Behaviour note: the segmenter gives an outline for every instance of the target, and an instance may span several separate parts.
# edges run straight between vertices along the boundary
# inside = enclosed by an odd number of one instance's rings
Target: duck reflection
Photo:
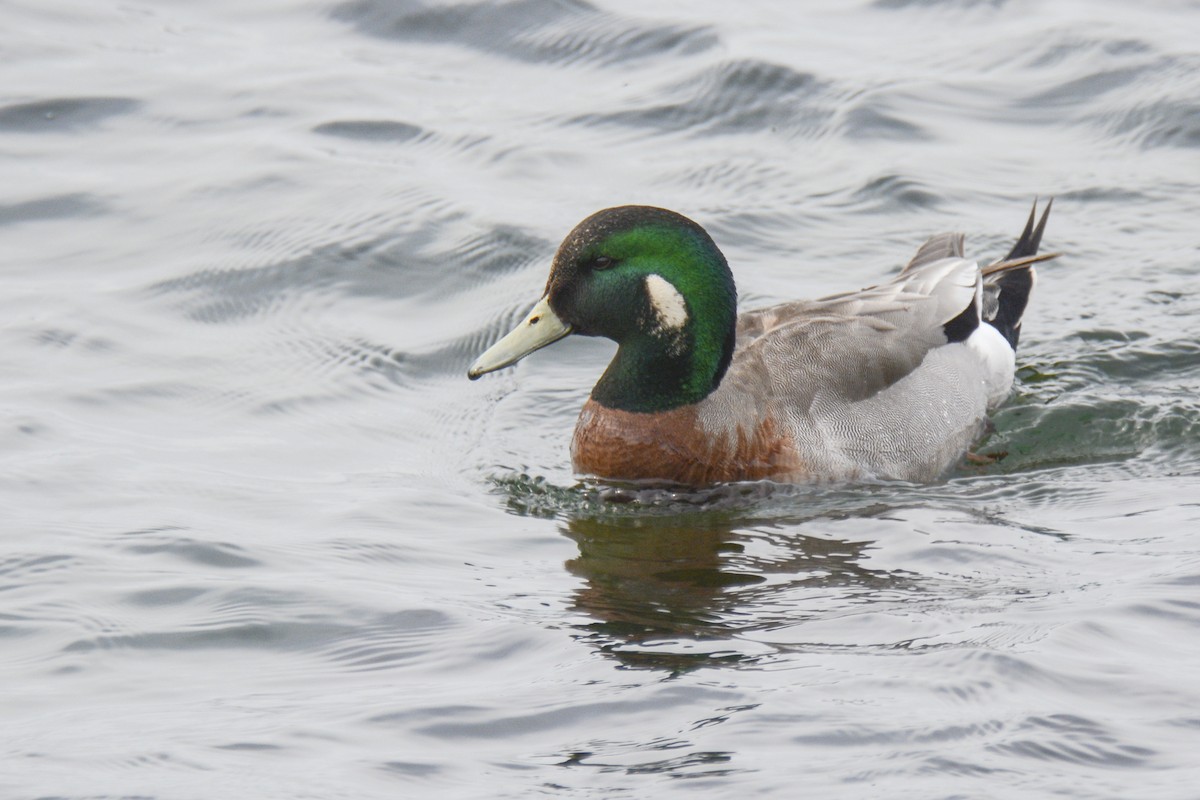
[[[627,665],[681,670],[723,662],[741,662],[759,657],[737,633],[793,623],[829,610],[832,594],[837,605],[861,601],[910,580],[905,576],[867,568],[860,563],[873,541],[849,541],[805,535],[795,530],[805,520],[755,519],[717,511],[670,515],[580,515],[567,518],[562,532],[578,544],[579,555],[565,563],[568,571],[584,580],[575,597],[575,607],[595,621],[584,626],[587,641]],[[858,514],[870,517],[880,509],[859,509]]]

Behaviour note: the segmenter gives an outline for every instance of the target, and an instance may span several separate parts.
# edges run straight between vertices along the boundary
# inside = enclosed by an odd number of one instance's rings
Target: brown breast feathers
[[[788,437],[769,416],[754,426],[740,426],[715,434],[704,431],[694,405],[652,414],[635,413],[605,408],[589,398],[581,411],[572,442],[573,465],[577,471],[605,478],[626,480],[659,479],[694,486],[723,482],[760,479],[787,475],[794,476],[801,471]]]

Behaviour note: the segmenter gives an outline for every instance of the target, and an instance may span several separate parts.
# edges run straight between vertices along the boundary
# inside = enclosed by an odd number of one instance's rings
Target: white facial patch
[[[648,274],[645,279],[646,292],[660,328],[673,331],[681,329],[688,323],[688,315],[684,298],[670,282],[656,274]]]

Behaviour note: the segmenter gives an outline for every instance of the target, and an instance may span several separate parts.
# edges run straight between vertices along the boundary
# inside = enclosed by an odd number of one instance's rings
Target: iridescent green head
[[[696,223],[674,212],[654,207],[626,206],[603,210],[585,219],[567,236],[556,254],[544,297],[516,329],[481,356],[468,373],[472,378],[502,367],[570,333],[607,337],[619,343],[617,353],[591,395],[603,406],[634,412],[657,412],[697,402],[716,389],[732,357],[736,324],[736,289],[725,259],[709,235]]]

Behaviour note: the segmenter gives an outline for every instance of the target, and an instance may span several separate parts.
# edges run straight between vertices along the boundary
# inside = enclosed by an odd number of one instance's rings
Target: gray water
[[[0,508],[0,796],[7,798],[442,798],[611,797],[1200,798],[1200,161],[1200,3],[993,0],[769,3],[516,0],[502,3],[20,1],[0,7]],[[935,485],[736,486],[704,495],[641,494],[576,479],[567,452],[575,414],[613,349],[606,341],[570,340],[476,384],[465,367],[538,298],[555,244],[584,215],[631,201],[672,207],[706,225],[731,260],[745,307],[870,285],[891,273],[934,231],[966,230],[969,253],[992,259],[1018,234],[1033,197],[1056,197],[1045,245],[1067,255],[1045,266],[1023,330],[1018,387],[982,451],[1008,455],[991,466],[964,466]]]

